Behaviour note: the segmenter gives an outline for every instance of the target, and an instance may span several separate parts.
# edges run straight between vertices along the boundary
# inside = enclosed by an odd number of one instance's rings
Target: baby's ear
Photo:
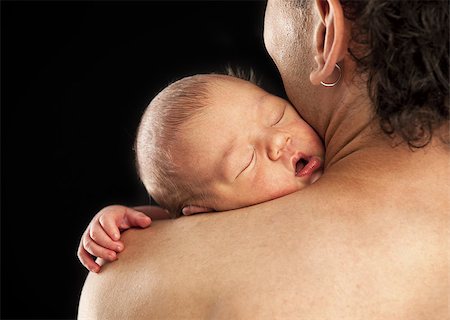
[[[188,205],[182,209],[182,214],[186,216],[189,215],[200,213],[203,213],[215,211],[213,209],[209,208],[192,205]]]

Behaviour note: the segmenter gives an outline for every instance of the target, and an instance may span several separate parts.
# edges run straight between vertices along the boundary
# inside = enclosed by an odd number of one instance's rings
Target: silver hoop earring
[[[327,87],[333,87],[338,84],[341,78],[342,74],[341,67],[337,64],[335,64],[335,66],[339,72],[339,75],[336,81],[332,83],[326,83],[321,81],[320,83],[324,86]]]

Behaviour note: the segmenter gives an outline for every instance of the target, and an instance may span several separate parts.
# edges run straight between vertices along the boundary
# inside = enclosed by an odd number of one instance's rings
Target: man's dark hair
[[[345,17],[354,23],[350,53],[357,63],[361,75],[367,75],[369,92],[384,133],[401,137],[411,148],[419,148],[428,144],[431,140],[434,131],[449,121],[449,2],[444,0],[341,0]],[[448,144],[448,136],[441,138]]]

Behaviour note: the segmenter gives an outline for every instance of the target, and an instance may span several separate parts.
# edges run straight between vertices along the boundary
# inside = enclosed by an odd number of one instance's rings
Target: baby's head
[[[272,95],[250,82],[231,76],[208,74],[187,77],[169,85],[154,98],[143,115],[136,139],[136,159],[139,174],[149,194],[175,217],[181,215],[182,209],[185,214],[207,211],[222,211],[251,205],[273,199],[299,190],[315,182],[320,176],[324,150],[320,139],[314,131],[298,114],[288,101]]]

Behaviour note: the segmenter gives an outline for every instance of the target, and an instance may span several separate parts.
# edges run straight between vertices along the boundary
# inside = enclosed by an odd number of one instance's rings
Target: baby
[[[189,76],[173,83],[164,89],[153,99],[143,115],[137,134],[135,149],[139,175],[149,194],[173,217],[197,213],[229,210],[252,205],[277,198],[300,190],[313,183],[321,176],[324,151],[321,140],[315,132],[299,115],[288,101],[270,94],[251,82],[232,76],[212,74]],[[150,211],[144,208],[133,209],[121,206],[111,206],[105,208],[97,214],[84,234],[79,249],[79,258],[88,269],[95,272],[100,271],[100,266],[94,262],[90,254],[112,261],[116,259],[116,252],[123,250],[123,244],[119,241],[120,231],[133,226],[147,227],[152,220],[140,211]]]

